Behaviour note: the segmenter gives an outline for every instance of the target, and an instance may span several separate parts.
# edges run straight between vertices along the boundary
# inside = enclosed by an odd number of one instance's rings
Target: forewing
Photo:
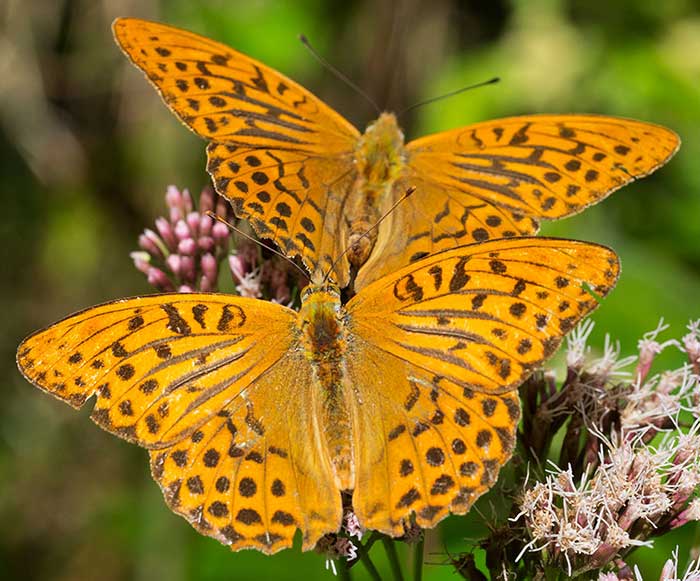
[[[213,178],[217,191],[230,200],[237,215],[248,219],[259,236],[274,240],[289,257],[300,256],[311,273],[318,271],[325,273],[333,269],[335,281],[342,287],[348,284],[348,261],[344,257],[336,263],[337,259],[345,249],[343,243],[347,239],[348,225],[343,218],[346,198],[352,193],[356,176],[350,153],[325,157],[296,150],[243,148],[225,143],[213,142],[208,147],[208,169]]]
[[[143,71],[172,111],[194,132],[211,142],[208,148],[208,169],[219,192],[231,201],[239,217],[250,219],[258,234],[274,240],[291,256],[301,256],[311,271],[329,266],[328,256],[337,256],[334,243],[325,232],[336,233],[341,221],[341,203],[354,176],[352,153],[360,134],[350,123],[304,88],[271,68],[224,45],[190,32],[157,23],[131,18],[119,18],[113,25],[116,40],[133,63]],[[346,283],[347,262],[338,277],[341,285]]]
[[[309,390],[312,386],[310,365],[299,356],[293,333],[296,317],[294,311],[273,303],[231,296],[208,294],[173,294],[121,300],[82,311],[27,338],[18,349],[18,366],[27,379],[38,387],[78,408],[95,395],[92,417],[103,428],[151,450],[154,477],[160,482],[171,508],[189,519],[200,531],[230,545],[235,550],[251,547],[270,553],[291,545],[295,529],[302,529],[306,548],[311,548],[322,534],[337,530],[340,524],[340,498],[323,455],[319,452],[317,431],[308,417]]]
[[[562,218],[579,212],[635,179],[647,175],[668,161],[679,147],[679,138],[673,131],[660,126],[627,119],[590,115],[534,115],[490,121],[417,139],[407,144],[408,167],[405,177],[395,186],[395,196],[401,196],[409,186],[417,191],[397,208],[392,225],[384,224],[383,246],[377,248],[361,271],[356,284],[356,289],[414,260],[443,249],[496,238],[536,234],[540,221]]]
[[[519,414],[517,388],[531,372],[554,353],[563,336],[598,304],[585,287],[589,286],[602,297],[615,285],[620,267],[614,251],[592,244],[545,238],[520,238],[482,243],[435,254],[371,284],[350,301],[347,308],[353,342],[349,371],[363,405],[358,405],[357,480],[352,503],[363,526],[399,536],[412,511],[419,526],[431,527],[450,512],[462,514],[494,483],[500,468],[511,456]]]
[[[154,22],[131,18],[118,18],[113,25],[115,39],[130,60],[143,71],[173,112],[194,132],[208,140],[225,142],[257,148],[296,148],[310,153],[327,154],[345,150],[357,130],[337,113],[304,88],[275,70],[225,45],[191,32]]]

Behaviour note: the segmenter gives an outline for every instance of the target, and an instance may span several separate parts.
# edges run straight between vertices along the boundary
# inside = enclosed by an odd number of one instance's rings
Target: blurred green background
[[[136,248],[136,237],[162,210],[165,187],[170,183],[196,191],[206,184],[204,144],[180,124],[113,43],[110,24],[115,17],[128,15],[161,20],[225,42],[296,78],[361,128],[374,118],[371,107],[321,67],[296,39],[303,31],[319,51],[389,110],[399,110],[419,100],[499,75],[503,82],[418,109],[401,119],[408,138],[499,116],[541,112],[593,112],[650,120],[675,129],[683,139],[682,149],[666,167],[576,217],[546,226],[543,232],[602,242],[616,248],[623,261],[622,282],[594,316],[598,323],[593,342],[601,345],[605,331],[620,339],[624,353],[632,353],[641,334],[654,328],[662,315],[672,326],[668,336],[680,336],[688,319],[700,316],[700,8],[694,0],[471,0],[221,1],[58,0],[50,2],[6,0],[0,3],[0,245],[5,248],[0,266],[0,302],[3,306],[0,365],[5,378],[0,409],[0,572],[5,578],[40,579],[330,579],[322,556],[289,550],[271,558],[252,552],[233,554],[215,541],[200,536],[183,520],[169,512],[148,472],[145,452],[97,429],[87,417],[29,387],[15,369],[14,352],[22,336],[84,306],[150,290],[143,276],[133,268],[127,252]],[[459,553],[482,526],[474,514],[466,519],[451,518],[428,538],[425,579],[455,579],[444,550]],[[684,563],[694,543],[697,529],[691,525],[629,559],[654,579],[676,543]],[[383,572],[387,570],[378,544],[376,561]]]

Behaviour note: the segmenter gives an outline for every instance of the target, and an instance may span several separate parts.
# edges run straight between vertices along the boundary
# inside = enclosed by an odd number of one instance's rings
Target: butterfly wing
[[[536,234],[540,221],[561,218],[580,212],[634,179],[647,175],[668,161],[678,148],[680,141],[675,133],[663,127],[633,120],[593,115],[534,115],[490,121],[417,139],[406,145],[408,164],[405,176],[394,189],[397,198],[411,186],[417,189],[380,228],[377,246],[358,276],[355,287],[360,288],[375,279],[421,257],[446,248],[496,238]]]
[[[341,501],[324,455],[318,452],[318,439],[308,402],[312,383],[310,367],[296,347],[294,336],[295,312],[273,303],[215,294],[172,294],[122,300],[87,309],[27,338],[18,349],[18,367],[31,383],[77,408],[94,395],[96,399],[92,419],[105,429],[151,450],[152,473],[163,489],[168,504],[203,533],[216,538],[235,549],[254,548],[270,554],[291,545],[296,528],[302,529],[305,549],[311,548],[324,533],[338,530],[341,518]]]
[[[313,382],[303,355],[298,351],[287,356],[250,386],[236,407],[228,406],[185,440],[161,450],[150,450],[152,474],[162,487],[167,502],[173,511],[183,516],[200,532],[218,539],[233,549],[254,548],[270,554],[291,546],[297,528],[302,531],[302,549],[311,550],[324,534],[339,531],[342,513],[340,494],[332,478],[332,469],[321,449],[314,412],[308,402]]]
[[[600,246],[573,241],[541,238],[519,238],[486,242],[440,252],[372,283],[346,305],[352,339],[347,372],[358,392],[356,483],[352,504],[363,526],[395,536],[403,534],[403,525],[414,511],[417,525],[430,528],[450,512],[462,514],[495,482],[500,468],[511,457],[520,410],[517,388],[524,379],[554,353],[563,336],[598,304],[583,287],[588,284],[600,295],[606,295],[616,281],[620,269],[615,252]]]
[[[144,72],[170,109],[193,131],[208,141],[208,169],[219,192],[230,200],[238,216],[249,219],[259,236],[272,239],[291,256],[300,256],[311,271],[328,269],[339,252],[336,239],[341,228],[342,204],[355,179],[352,154],[360,134],[349,122],[297,83],[257,61],[222,44],[190,32],[153,22],[130,18],[119,18],[113,25],[115,39],[131,61]],[[347,261],[338,267],[340,286],[346,283]]]

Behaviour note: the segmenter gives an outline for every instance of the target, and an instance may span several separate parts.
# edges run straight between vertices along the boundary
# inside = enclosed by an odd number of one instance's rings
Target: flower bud
[[[180,207],[177,208],[170,208],[169,213],[169,220],[171,224],[175,224],[176,223],[184,218],[184,215]]]
[[[224,242],[228,240],[230,236],[230,229],[226,225],[218,221],[213,224],[211,232],[212,232],[212,237],[219,243]]]
[[[163,242],[156,233],[149,229],[145,229],[143,234],[139,235],[139,246],[153,257],[161,259],[168,253]]]
[[[182,207],[185,214],[194,211],[194,206],[193,201],[188,189],[184,189],[182,192],[183,202]]]
[[[173,185],[169,185],[166,190],[165,198],[166,204],[169,208],[181,208],[183,204],[183,200],[181,192],[179,191],[177,187]]]
[[[188,226],[184,220],[179,220],[175,226],[175,234],[178,240],[182,240],[186,238],[190,238],[192,236],[190,230]]]
[[[214,209],[215,198],[213,190],[209,187],[205,187],[202,191],[200,195],[199,206],[199,211],[201,215],[205,216],[207,211],[213,211]]]
[[[181,240],[178,244],[178,252],[183,255],[194,256],[197,251],[197,243],[194,239],[190,238],[186,238]]]
[[[159,290],[164,292],[173,291],[174,287],[171,281],[163,271],[155,267],[150,267],[147,273],[147,277],[148,283]]]
[[[210,216],[206,215],[202,215],[200,219],[199,232],[200,236],[210,236],[214,220]]]
[[[235,254],[231,254],[228,258],[230,270],[231,270],[233,278],[235,282],[241,282],[244,278],[248,270],[245,262],[239,255]]]
[[[170,254],[166,259],[166,263],[171,272],[177,276],[181,276],[181,256],[178,254]]]
[[[216,246],[215,242],[213,238],[209,236],[202,236],[197,240],[197,245],[201,251],[206,252],[212,252]]]
[[[218,272],[218,263],[214,256],[209,253],[203,254],[200,260],[200,264],[203,275],[212,281],[216,281]]]
[[[135,251],[130,253],[130,256],[132,259],[136,268],[146,275],[151,267],[150,262],[151,256],[146,252]]]
[[[195,263],[195,259],[191,256],[181,256],[180,275],[183,282],[194,285],[195,281],[196,272]]]
[[[186,222],[189,228],[189,230],[193,236],[199,236],[199,228],[201,216],[198,212],[189,212],[186,217]]]
[[[170,222],[163,217],[158,217],[155,221],[156,228],[160,236],[171,251],[175,251],[177,242],[173,228]]]
[[[233,215],[232,210],[230,205],[226,199],[220,196],[217,200],[215,213],[227,219]]]

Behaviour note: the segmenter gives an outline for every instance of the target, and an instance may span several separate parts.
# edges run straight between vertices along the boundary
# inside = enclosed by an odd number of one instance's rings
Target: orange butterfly
[[[679,149],[679,136],[664,127],[626,119],[591,115],[534,115],[489,121],[417,139],[406,144],[394,114],[384,113],[362,134],[340,115],[295,82],[255,60],[217,42],[177,28],[133,18],[119,18],[113,26],[116,42],[157,88],[167,105],[189,128],[208,141],[208,169],[219,192],[230,200],[238,216],[248,219],[259,236],[273,239],[289,256],[300,256],[311,272],[328,271],[347,247],[354,249],[335,264],[335,279],[342,288],[354,281],[355,289],[433,252],[472,242],[537,233],[540,220],[567,217],[598,201],[625,184],[662,166]],[[418,191],[396,209],[370,236],[359,239],[410,186]]]
[[[295,530],[301,529],[304,550],[312,548],[324,534],[339,531],[342,515],[341,491],[351,493],[353,509],[363,527],[399,537],[412,517],[420,527],[431,527],[450,513],[463,514],[495,481],[501,466],[511,457],[520,410],[517,387],[554,352],[564,335],[597,305],[583,285],[605,296],[617,280],[619,265],[615,252],[597,245],[565,240],[524,237],[469,245],[434,253],[370,284],[342,306],[337,284],[316,283],[305,288],[299,313],[276,303],[219,294],[163,294],[115,301],[82,311],[28,337],[18,348],[18,367],[31,383],[77,408],[94,396],[93,420],[105,429],[150,450],[152,473],[163,489],[168,504],[201,532],[237,549],[254,548],[270,554],[291,545]]]

